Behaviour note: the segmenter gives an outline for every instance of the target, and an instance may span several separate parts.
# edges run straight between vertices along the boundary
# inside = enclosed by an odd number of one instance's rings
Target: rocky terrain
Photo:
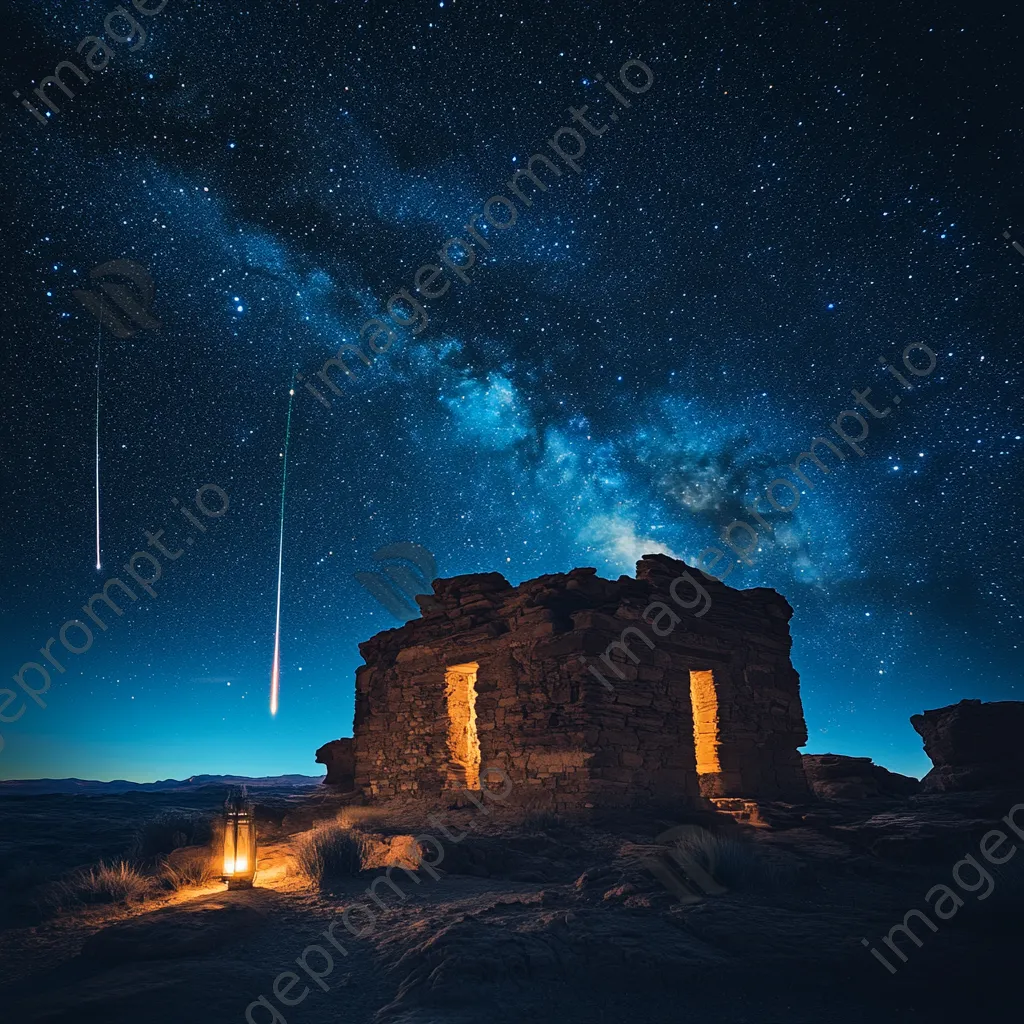
[[[901,939],[909,960],[893,975],[870,955],[861,938],[888,953],[881,939],[938,883],[954,886],[950,873],[1017,802],[1010,791],[890,796],[763,807],[769,826],[742,826],[723,814],[688,818],[716,843],[712,869],[725,891],[683,903],[652,875],[647,860],[666,848],[656,837],[687,821],[652,813],[570,820],[543,813],[509,818],[502,807],[354,807],[324,787],[313,796],[280,793],[258,803],[262,848],[257,889],[227,893],[219,882],[116,906],[96,905],[55,913],[37,903],[48,883],[30,886],[29,869],[124,853],[145,809],[140,798],[62,798],[10,800],[0,805],[5,839],[19,820],[20,866],[5,846],[6,885],[18,884],[20,899],[6,908],[0,942],[6,984],[0,995],[6,1018],[22,1024],[239,1021],[308,1023],[521,1021],[778,1022],[945,1021],[982,1019],[1013,997],[1024,895],[1024,857],[990,870],[994,887],[986,900],[962,891],[963,909],[934,933],[920,926],[921,948]],[[394,871],[403,899],[384,886],[372,928],[357,918],[361,938],[336,928],[343,945],[321,987],[295,963],[312,944],[332,948],[322,934],[346,907],[367,903],[366,888],[385,871],[380,866],[317,887],[297,868],[297,844],[316,822],[336,820],[340,812],[385,855],[415,836],[432,835],[443,845],[415,875]],[[274,994],[275,978],[299,970],[302,1004],[286,1008]],[[224,791],[195,794],[194,810],[213,811]],[[326,969],[316,952],[304,954],[315,973]]]
[[[863,757],[803,755],[810,793],[803,803],[759,802],[745,818],[680,805],[557,814],[522,793],[447,794],[439,801],[392,800],[371,806],[342,785],[266,787],[255,796],[260,849],[256,888],[227,892],[213,870],[223,786],[94,795],[11,796],[0,802],[0,949],[3,1019],[23,1024],[160,1024],[164,1022],[278,1024],[471,1024],[531,1020],[562,1023],[840,1024],[983,1021],[1017,1006],[1024,885],[1024,780],[999,742],[1012,707],[993,714],[969,704],[925,713],[923,732],[937,767],[987,764],[984,771],[939,772],[941,786],[897,775]],[[317,752],[337,778],[349,779],[351,745],[342,741]]]
[[[870,758],[828,754],[815,755],[803,755],[802,762],[809,786],[817,797],[827,800],[863,800],[871,798],[909,796],[921,790],[921,783],[917,779],[891,772],[881,766],[873,764]]]

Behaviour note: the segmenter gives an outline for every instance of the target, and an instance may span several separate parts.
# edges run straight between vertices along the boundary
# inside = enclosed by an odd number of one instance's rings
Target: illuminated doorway
[[[445,676],[447,708],[449,721],[448,732],[448,745],[450,756],[449,780],[453,785],[473,790],[480,790],[480,765],[481,755],[477,727],[476,700],[476,682],[479,665],[474,662],[447,667]]]
[[[719,726],[718,701],[712,671],[690,671],[690,684],[696,760],[696,770],[699,776],[720,774],[721,770],[719,759]]]

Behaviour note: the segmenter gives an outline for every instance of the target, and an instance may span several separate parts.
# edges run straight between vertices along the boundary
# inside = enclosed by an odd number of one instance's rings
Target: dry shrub
[[[208,885],[219,878],[211,851],[205,847],[181,852],[183,855],[174,857],[172,861],[165,861],[161,869],[161,879],[166,887],[175,891],[190,887],[200,887]]]
[[[180,847],[204,844],[211,839],[212,831],[210,815],[188,811],[168,811],[157,815],[147,821],[137,830],[132,852],[136,857],[145,858],[167,854]]]
[[[57,884],[54,894],[57,901],[63,906],[94,903],[127,903],[143,900],[152,893],[153,880],[127,861],[108,863],[101,861],[96,867],[79,870]]]
[[[301,838],[298,845],[297,858],[301,871],[317,885],[322,885],[334,878],[356,877],[361,871],[365,844],[362,833],[347,827],[340,821],[323,822]]]
[[[766,850],[753,841],[719,834],[697,826],[690,826],[685,833],[674,840],[674,847],[684,858],[692,858],[722,885],[735,890],[773,890],[791,887],[798,881],[799,869],[795,862]]]

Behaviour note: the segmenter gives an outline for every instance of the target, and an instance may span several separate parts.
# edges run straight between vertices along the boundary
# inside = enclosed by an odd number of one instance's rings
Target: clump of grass
[[[197,812],[177,811],[169,811],[158,815],[147,821],[137,830],[132,852],[141,859],[167,854],[180,847],[204,844],[211,840],[212,830],[210,818],[206,815]]]
[[[775,890],[792,886],[798,880],[798,869],[789,861],[772,855],[752,841],[718,834],[697,826],[689,826],[685,832],[674,839],[673,846],[684,858],[692,858],[722,885],[735,890]]]
[[[102,861],[95,867],[78,871],[57,884],[55,892],[56,901],[63,905],[90,903],[127,903],[143,900],[152,893],[152,880],[130,863],[124,860],[108,864]]]
[[[297,857],[300,868],[305,875],[319,886],[332,879],[357,876],[361,870],[365,843],[362,834],[338,821],[320,824],[302,838],[298,846]]]
[[[161,879],[166,887],[175,891],[190,887],[201,887],[209,884],[219,877],[210,850],[205,847],[188,851],[185,856],[174,857],[173,862],[164,862],[161,871]]]

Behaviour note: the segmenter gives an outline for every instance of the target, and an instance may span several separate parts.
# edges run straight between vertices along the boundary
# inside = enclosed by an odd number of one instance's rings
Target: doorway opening
[[[719,725],[718,702],[712,671],[690,671],[690,683],[697,776],[716,774],[721,772],[719,757]]]
[[[481,754],[477,728],[476,699],[476,682],[479,665],[474,662],[446,667],[445,675],[447,708],[449,721],[448,732],[448,745],[450,756],[449,783],[475,791],[480,789],[480,766]]]

